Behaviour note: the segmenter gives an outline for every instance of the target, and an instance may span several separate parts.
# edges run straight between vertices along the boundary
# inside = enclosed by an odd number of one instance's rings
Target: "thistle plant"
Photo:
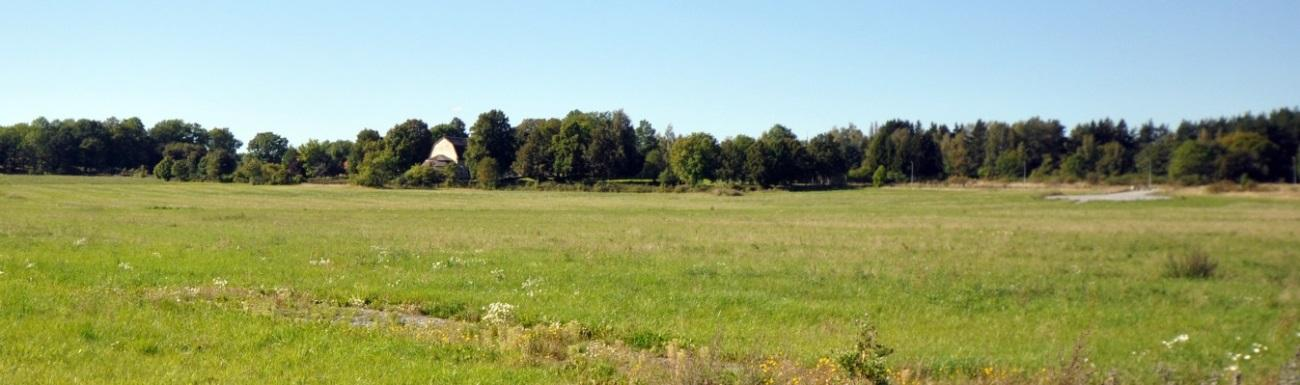
[[[877,340],[877,333],[875,325],[871,322],[869,314],[865,314],[858,324],[859,332],[854,350],[841,355],[838,360],[840,365],[850,377],[864,379],[875,385],[889,385],[888,370],[886,364],[886,357],[893,353],[893,349],[882,345]]]

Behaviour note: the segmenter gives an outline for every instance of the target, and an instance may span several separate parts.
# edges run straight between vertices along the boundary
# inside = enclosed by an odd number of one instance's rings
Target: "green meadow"
[[[558,383],[621,382],[626,378],[561,363],[522,359],[517,352],[487,343],[446,343],[401,330],[248,310],[250,298],[223,302],[172,300],[156,293],[202,287],[292,292],[318,303],[345,306],[403,306],[440,319],[479,323],[490,303],[513,304],[518,326],[576,322],[585,337],[660,355],[673,346],[706,347],[728,362],[751,363],[773,356],[809,368],[852,349],[858,319],[869,313],[882,343],[896,350],[887,360],[893,371],[910,370],[932,380],[975,381],[993,372],[1019,378],[1063,365],[1078,345],[1090,368],[1151,380],[1162,367],[1181,376],[1208,376],[1234,364],[1249,382],[1272,378],[1300,345],[1300,203],[1295,198],[1192,195],[1162,201],[1073,203],[1041,199],[1046,190],[888,188],[806,192],[751,192],[739,197],[697,193],[610,193],[471,190],[381,190],[338,185],[256,186],[106,177],[0,176],[0,383],[263,383],[439,383]],[[1202,252],[1219,264],[1208,280],[1166,276],[1167,260]]]

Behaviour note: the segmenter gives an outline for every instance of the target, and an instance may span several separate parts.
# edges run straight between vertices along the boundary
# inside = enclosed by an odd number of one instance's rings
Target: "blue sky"
[[[1014,120],[1037,116],[1061,119],[1065,124],[1106,117],[1167,122],[1300,105],[1300,1],[1014,1],[804,2],[690,1],[490,2],[104,1],[0,1],[0,122],[14,123],[42,116],[57,118],[141,117],[148,123],[178,117],[212,127],[229,127],[245,140],[260,131],[275,131],[293,140],[352,138],[360,128],[386,129],[408,117],[438,123],[457,115],[471,124],[477,113],[498,107],[513,119],[563,116],[567,111],[624,109],[635,119],[648,119],[661,129],[671,122],[679,133],[703,131],[722,137],[742,133],[754,135],[779,121],[805,137],[851,121],[863,127],[892,118],[950,123],[979,119]]]

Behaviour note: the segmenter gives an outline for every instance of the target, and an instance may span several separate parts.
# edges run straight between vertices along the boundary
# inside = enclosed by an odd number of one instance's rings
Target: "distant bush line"
[[[1134,129],[1126,121],[1098,120],[1076,125],[1068,134],[1060,121],[1034,118],[1011,123],[988,121],[951,125],[892,120],[863,131],[853,125],[834,127],[805,141],[779,123],[756,137],[739,135],[719,141],[705,132],[678,136],[671,125],[660,133],[645,119],[635,124],[622,110],[607,112],[572,111],[562,118],[525,119],[515,125],[498,109],[481,114],[470,128],[459,119],[431,127],[416,118],[397,124],[381,136],[377,130],[362,129],[354,140],[310,141],[294,146],[277,134],[263,131],[244,143],[225,128],[204,129],[201,125],[176,119],[160,121],[147,129],[139,118],[45,120],[0,127],[0,172],[39,174],[121,174],[172,180],[280,184],[345,181],[362,186],[422,188],[453,185],[460,186],[627,191],[724,188],[740,191],[750,186],[798,189],[841,186],[853,183],[880,185],[902,182],[989,180],[1142,184],[1147,182],[1187,184],[1277,182],[1296,181],[1300,146],[1300,119],[1294,109],[1284,108],[1265,113],[1182,122],[1174,129],[1148,122]],[[462,164],[438,168],[422,164],[436,140],[444,136],[469,138]]]

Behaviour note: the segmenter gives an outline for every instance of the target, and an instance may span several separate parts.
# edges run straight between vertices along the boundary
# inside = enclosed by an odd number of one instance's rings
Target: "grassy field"
[[[870,312],[883,343],[896,349],[889,365],[936,379],[1018,378],[1059,366],[1080,340],[1091,367],[1149,380],[1162,365],[1184,376],[1202,376],[1236,364],[1250,381],[1271,378],[1300,344],[1300,200],[1262,197],[1188,196],[1153,202],[1075,204],[1041,199],[1042,191],[913,189],[897,188],[814,192],[759,192],[731,198],[706,194],[616,194],[459,190],[377,190],[343,186],[248,186],[101,177],[0,177],[0,383],[260,383],[271,377],[278,383],[567,383],[628,380],[621,375],[560,362],[538,362],[497,343],[443,341],[396,327],[356,327],[343,322],[254,310],[267,300],[229,294],[224,302],[169,299],[175,289],[290,291],[321,306],[405,306],[436,317],[475,323],[490,303],[511,303],[519,326],[575,321],[585,337],[662,355],[672,345],[711,349],[723,361],[749,363],[773,356],[809,368],[852,348],[856,319]],[[1166,258],[1202,251],[1220,262],[1216,277],[1204,280],[1164,277]]]

